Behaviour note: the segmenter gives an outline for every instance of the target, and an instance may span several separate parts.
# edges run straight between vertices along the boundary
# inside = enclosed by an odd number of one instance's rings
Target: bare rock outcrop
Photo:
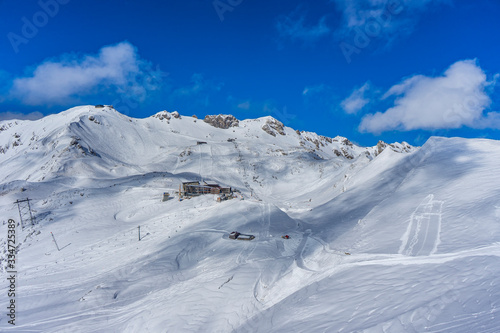
[[[263,130],[269,134],[275,137],[277,133],[281,135],[287,135],[284,131],[284,124],[279,121],[275,119],[270,117],[262,127]]]
[[[152,117],[157,118],[160,120],[167,120],[167,121],[171,119],[171,114],[169,112],[165,111],[161,111],[152,116]]]
[[[221,114],[217,115],[208,115],[204,118],[204,122],[208,123],[214,127],[223,129],[227,129],[231,127],[238,127],[239,125],[239,120],[235,118],[235,117],[231,115],[226,115]]]

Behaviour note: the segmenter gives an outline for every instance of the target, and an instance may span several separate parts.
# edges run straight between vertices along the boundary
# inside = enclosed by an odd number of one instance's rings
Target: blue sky
[[[470,1],[450,0],[318,0],[314,1],[206,0],[165,1],[105,0],[51,0],[29,1],[0,0],[0,119],[18,118],[33,119],[81,104],[113,104],[120,112],[141,119],[162,110],[177,111],[184,115],[232,114],[241,119],[271,115],[295,129],[311,131],[328,136],[342,135],[362,145],[375,145],[378,140],[407,142],[421,146],[430,135],[500,138],[499,76],[500,26],[500,2],[495,0]]]

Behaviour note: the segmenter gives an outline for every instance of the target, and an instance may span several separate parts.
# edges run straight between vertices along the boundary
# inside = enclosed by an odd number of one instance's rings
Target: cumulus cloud
[[[80,55],[70,54],[64,55],[57,59],[48,60],[35,67],[28,75],[14,79],[10,93],[10,97],[18,100],[27,105],[51,105],[66,104],[78,100],[80,97],[102,92],[110,92],[145,97],[148,90],[156,90],[161,83],[161,78],[163,74],[159,69],[153,70],[150,63],[140,58],[135,47],[126,41],[119,44],[103,47],[97,55]]]
[[[349,114],[355,114],[364,108],[371,100],[365,96],[366,92],[370,89],[370,85],[367,81],[363,86],[357,89],[354,89],[350,96],[341,102],[341,106],[344,111]]]
[[[365,132],[378,133],[390,130],[399,130],[404,131],[420,129],[430,130],[439,129],[453,129],[465,126],[472,127],[494,127],[499,121],[498,114],[489,112],[486,116],[482,114],[491,104],[491,100],[488,94],[488,87],[493,84],[487,80],[485,72],[480,68],[475,60],[464,60],[453,63],[441,76],[433,77],[417,75],[408,78],[390,88],[381,99],[394,99],[394,105],[385,111],[364,116],[359,127],[360,131]]]

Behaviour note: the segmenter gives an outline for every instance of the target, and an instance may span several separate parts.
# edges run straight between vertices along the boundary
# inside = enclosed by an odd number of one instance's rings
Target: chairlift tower
[[[22,230],[29,223],[32,227],[35,223],[35,219],[32,212],[30,204],[31,199],[27,198],[23,200],[19,200],[19,199],[15,202],[18,206],[19,213]]]

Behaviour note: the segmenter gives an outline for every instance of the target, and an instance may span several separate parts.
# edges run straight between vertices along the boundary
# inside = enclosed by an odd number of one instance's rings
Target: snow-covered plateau
[[[0,121],[0,195],[1,233],[0,332],[402,332],[500,332],[500,142],[494,140],[432,137],[420,148],[403,143],[361,147],[342,137],[330,138],[307,132],[295,131],[271,117],[244,120],[222,115],[202,119],[164,111],[145,119],[130,118],[110,107],[81,106],[34,121]],[[183,183],[193,181],[233,188],[235,198],[218,202],[219,194],[178,197]],[[9,267],[8,219],[16,221],[16,264]],[[34,219],[21,219],[17,201],[28,199]],[[232,230],[256,237],[249,241],[229,239]],[[8,305],[15,300],[15,327],[10,322]],[[9,295],[11,272],[15,268],[15,295]],[[163,201],[163,193],[169,193],[169,200]]]

